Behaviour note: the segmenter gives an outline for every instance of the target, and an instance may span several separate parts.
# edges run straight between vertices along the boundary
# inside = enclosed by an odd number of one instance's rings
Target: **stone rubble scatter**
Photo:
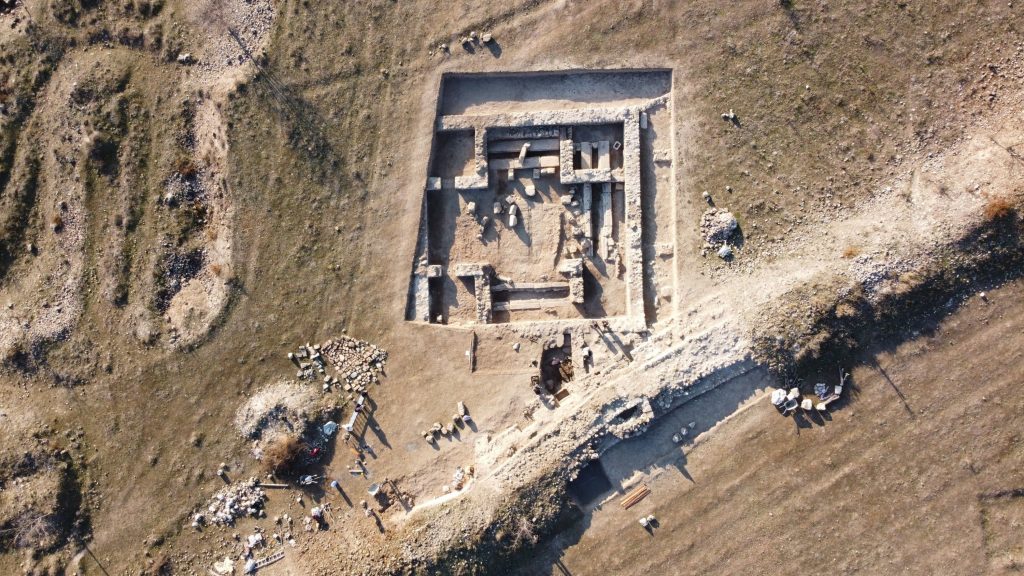
[[[265,491],[259,487],[257,478],[251,478],[246,481],[226,486],[213,495],[207,508],[210,523],[221,525],[233,525],[237,518],[249,516],[258,517],[261,513],[267,497]]]

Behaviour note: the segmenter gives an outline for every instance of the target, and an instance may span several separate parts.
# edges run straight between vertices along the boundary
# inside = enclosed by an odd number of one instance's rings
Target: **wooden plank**
[[[566,307],[573,304],[568,298],[551,298],[549,299],[532,299],[516,300],[508,302],[496,302],[493,306],[493,311],[505,312],[509,312],[533,310],[538,310],[548,308]]]
[[[651,492],[647,485],[641,485],[624,496],[620,501],[623,508],[627,509],[641,501]]]
[[[560,298],[556,299],[541,299],[515,300],[509,302],[509,311],[526,310],[530,310],[568,306],[572,304],[568,298]]]
[[[610,182],[602,184],[601,201],[601,205],[599,211],[600,218],[599,229],[599,245],[604,259],[608,259],[611,255],[610,246],[610,240],[612,239],[613,227],[612,200],[611,187]]]
[[[474,330],[471,334],[471,340],[470,344],[469,355],[470,371],[475,373],[476,367],[476,358],[477,336]]]

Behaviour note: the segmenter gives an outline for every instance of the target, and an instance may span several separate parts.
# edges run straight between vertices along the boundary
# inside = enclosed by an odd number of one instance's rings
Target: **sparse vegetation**
[[[264,472],[276,474],[286,473],[292,468],[301,452],[303,447],[302,443],[297,435],[286,433],[280,433],[266,444],[262,451],[261,466]]]
[[[996,196],[988,199],[984,208],[984,217],[990,221],[998,220],[1006,217],[1013,213],[1015,209],[1011,201],[1006,196]]]

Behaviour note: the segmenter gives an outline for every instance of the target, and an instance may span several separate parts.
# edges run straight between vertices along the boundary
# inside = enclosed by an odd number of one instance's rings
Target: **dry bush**
[[[835,312],[835,316],[840,319],[853,318],[858,314],[857,308],[852,304],[848,302],[842,302],[836,306]]]
[[[29,509],[15,519],[10,529],[14,536],[14,544],[16,548],[36,548],[49,549],[56,545],[60,538],[60,530],[53,518],[42,512],[34,509]]]
[[[63,217],[59,214],[54,214],[51,219],[51,227],[53,231],[58,232],[63,228],[64,224]]]
[[[524,543],[534,544],[539,540],[535,530],[533,523],[525,517],[521,517],[518,522],[514,539],[513,548],[517,548]]]
[[[842,255],[843,258],[848,259],[854,258],[861,254],[861,247],[852,245],[846,247],[843,252]]]
[[[993,221],[1006,217],[1014,211],[1014,207],[1010,200],[1002,196],[989,198],[984,208],[984,215],[986,220]]]
[[[184,178],[187,179],[196,175],[198,170],[194,162],[190,159],[186,158],[179,161],[176,171]]]
[[[218,236],[218,232],[216,228],[208,226],[205,231],[205,235],[207,239],[211,242],[217,240]]]
[[[219,264],[211,264],[210,267],[211,272],[216,276],[220,276],[222,272],[222,266]]]
[[[261,461],[264,472],[269,474],[287,471],[295,462],[302,449],[302,444],[297,436],[290,434],[280,434],[268,443],[262,451],[262,457]]]
[[[892,288],[891,292],[895,295],[900,296],[906,295],[917,289],[924,283],[925,279],[922,275],[914,271],[910,271],[899,276],[898,280]]]

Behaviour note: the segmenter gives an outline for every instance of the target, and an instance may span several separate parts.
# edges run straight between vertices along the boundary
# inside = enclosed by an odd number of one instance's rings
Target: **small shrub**
[[[861,247],[852,245],[846,247],[842,253],[842,257],[846,259],[851,259],[856,257],[861,254]]]
[[[198,170],[196,166],[192,160],[187,158],[180,161],[176,169],[177,173],[181,175],[185,180],[193,177],[197,174]]]
[[[59,214],[54,214],[51,219],[51,227],[54,232],[60,232],[64,226],[64,222],[63,217]]]
[[[276,473],[288,471],[295,463],[302,449],[302,444],[298,437],[290,434],[281,434],[269,442],[266,446],[263,451],[261,463],[265,473]]]
[[[1001,219],[1011,214],[1014,210],[1014,205],[1005,197],[999,196],[990,198],[987,202],[984,208],[984,215],[987,221],[992,221]]]

